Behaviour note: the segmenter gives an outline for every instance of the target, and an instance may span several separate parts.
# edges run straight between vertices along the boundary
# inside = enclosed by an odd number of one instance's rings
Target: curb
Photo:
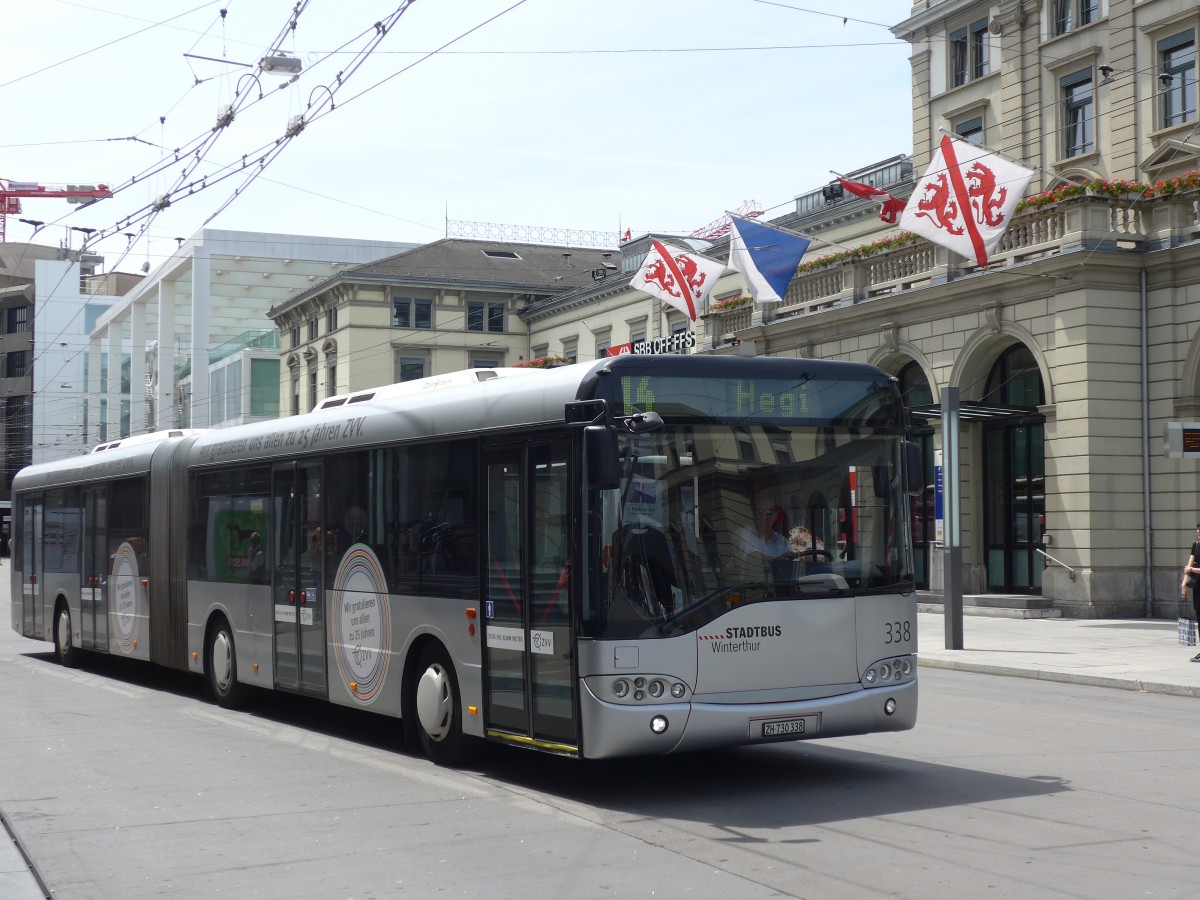
[[[1183,685],[1139,680],[1134,678],[1119,678],[1010,667],[979,663],[963,662],[923,657],[918,652],[918,665],[927,667],[1021,678],[1044,681],[1075,684],[1175,696],[1200,697],[1200,686]]]
[[[52,892],[46,887],[9,820],[0,808],[0,892],[6,898],[13,900],[46,900],[52,896]]]
[[[990,607],[964,606],[962,615],[989,618],[1025,619],[1062,619],[1061,611],[1056,609],[1019,609],[1003,607]],[[945,615],[943,603],[935,603],[917,602],[917,612],[937,615]]]

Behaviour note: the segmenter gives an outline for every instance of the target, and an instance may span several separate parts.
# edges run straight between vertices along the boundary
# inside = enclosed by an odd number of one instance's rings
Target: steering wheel
[[[797,558],[811,556],[815,560],[820,557],[824,557],[826,561],[833,561],[835,557],[832,553],[822,548],[814,547],[799,551],[795,554]]]

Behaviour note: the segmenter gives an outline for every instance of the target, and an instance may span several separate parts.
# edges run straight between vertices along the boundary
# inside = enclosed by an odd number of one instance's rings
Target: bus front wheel
[[[437,765],[452,766],[461,764],[470,758],[476,742],[462,731],[461,697],[455,671],[444,648],[437,644],[432,644],[423,651],[417,670],[418,676],[415,692],[415,710],[421,745],[427,756]]]
[[[74,668],[79,665],[80,651],[72,645],[71,634],[71,620],[69,608],[65,602],[60,602],[56,608],[53,632],[55,658],[63,667]]]
[[[244,689],[237,679],[237,668],[233,632],[227,621],[222,618],[216,622],[210,631],[208,647],[206,672],[209,689],[220,707],[232,709],[240,706],[243,700]]]

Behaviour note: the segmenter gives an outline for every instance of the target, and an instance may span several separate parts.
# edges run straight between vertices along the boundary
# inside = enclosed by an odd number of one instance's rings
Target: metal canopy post
[[[944,530],[943,553],[943,597],[945,640],[945,649],[963,649],[963,603],[960,507],[959,420],[960,406],[960,393],[958,387],[948,387],[943,390],[941,409],[943,454],[943,494]]]

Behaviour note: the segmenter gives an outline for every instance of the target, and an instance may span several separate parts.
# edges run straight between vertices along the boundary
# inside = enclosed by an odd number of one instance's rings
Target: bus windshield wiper
[[[666,618],[657,626],[660,634],[666,634],[672,625],[679,620],[732,593],[739,593],[754,590],[764,590],[771,586],[771,582],[746,582],[735,585],[721,587],[683,607]]]
[[[905,595],[909,594],[915,591],[915,584],[911,579],[907,579],[881,585],[873,585],[870,590],[873,592],[880,592],[897,593]]]

